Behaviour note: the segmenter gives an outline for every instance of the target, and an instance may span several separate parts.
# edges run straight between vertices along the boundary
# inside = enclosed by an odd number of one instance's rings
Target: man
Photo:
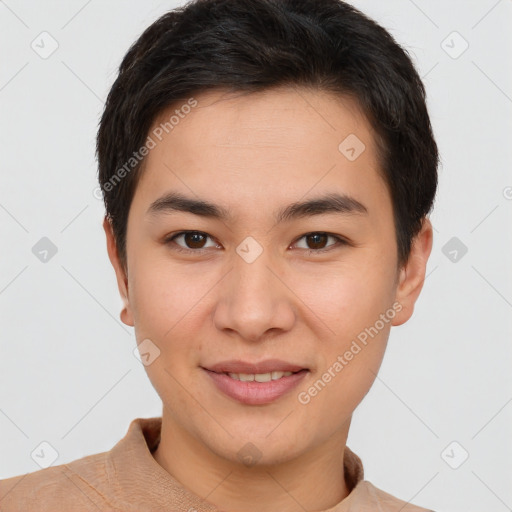
[[[352,414],[372,385],[382,361],[391,327],[408,321],[421,290],[432,245],[432,228],[428,217],[436,191],[438,155],[427,112],[423,86],[408,56],[385,30],[348,5],[337,0],[199,0],[168,13],[152,24],[126,54],[108,98],[98,133],[99,182],[104,194],[107,247],[124,303],[122,322],[133,327],[147,373],[163,404],[162,418],[134,419],[125,437],[110,451],[0,482],[1,510],[100,510],[347,511],[426,511],[386,493],[365,480],[361,460],[346,445]]]

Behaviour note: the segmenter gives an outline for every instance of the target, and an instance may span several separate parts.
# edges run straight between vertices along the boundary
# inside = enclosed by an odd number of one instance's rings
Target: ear
[[[116,242],[111,224],[106,216],[103,221],[103,226],[106,236],[108,256],[115,271],[119,292],[124,303],[124,306],[120,314],[121,321],[127,325],[134,327],[133,316],[129,302],[128,283],[127,276],[119,257]]]
[[[433,232],[431,223],[428,218],[424,218],[421,230],[415,237],[412,242],[410,254],[406,264],[400,269],[396,296],[396,300],[402,307],[397,313],[392,321],[392,325],[397,326],[402,324],[409,320],[413,313],[415,303],[422,289],[425,278],[427,262],[431,252],[433,240]]]

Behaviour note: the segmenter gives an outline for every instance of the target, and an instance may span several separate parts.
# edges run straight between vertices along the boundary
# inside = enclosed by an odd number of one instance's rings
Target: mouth
[[[270,403],[289,393],[309,372],[308,368],[278,360],[268,360],[256,364],[239,361],[227,361],[208,367],[201,367],[211,379],[219,391],[238,402],[247,405],[261,405]]]
[[[261,375],[274,372],[295,373],[304,370],[309,370],[307,367],[278,359],[268,359],[257,363],[252,363],[240,360],[229,360],[216,363],[216,364],[205,366],[204,369],[218,373],[253,375]]]
[[[280,371],[271,371],[273,372],[250,374],[246,373],[242,373],[222,372],[224,375],[228,375],[230,378],[244,382],[260,382],[260,383],[273,381],[278,380],[284,377],[288,377],[294,374],[300,372]],[[305,370],[299,370],[302,371],[307,371]]]

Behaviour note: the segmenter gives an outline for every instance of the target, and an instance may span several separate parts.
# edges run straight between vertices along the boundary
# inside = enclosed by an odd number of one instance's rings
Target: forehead
[[[354,99],[349,97],[312,89],[282,86],[257,92],[232,92],[221,89],[203,92],[193,97],[195,106],[190,109],[191,98],[184,98],[161,112],[153,124],[152,131],[160,131],[159,139],[172,133],[188,146],[209,145],[234,149],[258,151],[262,147],[267,149],[266,153],[270,155],[270,150],[298,150],[304,148],[314,152],[315,148],[310,142],[319,142],[322,138],[324,143],[318,149],[323,152],[327,147],[334,148],[349,134],[357,135],[371,151],[374,141],[374,134],[371,126]]]
[[[166,189],[173,188],[203,197],[211,197],[213,192],[220,202],[258,205],[273,199],[277,201],[302,197],[310,191],[319,193],[338,188],[339,192],[356,196],[364,190],[377,196],[386,190],[378,169],[377,152],[373,129],[353,99],[324,92],[302,88],[281,87],[254,93],[229,92],[224,90],[215,90],[202,93],[175,103],[158,116],[149,133],[155,144],[146,158],[138,188],[142,189],[147,202]]]

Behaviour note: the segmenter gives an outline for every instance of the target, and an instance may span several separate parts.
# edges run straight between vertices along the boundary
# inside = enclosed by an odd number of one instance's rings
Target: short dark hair
[[[103,191],[107,217],[111,223],[121,261],[126,269],[126,234],[128,213],[142,169],[143,158],[138,151],[144,145],[151,127],[163,110],[196,94],[213,89],[252,93],[282,86],[300,86],[354,98],[375,131],[381,172],[390,194],[393,205],[399,265],[407,261],[414,236],[420,231],[423,219],[431,210],[437,186],[438,153],[427,110],[424,86],[409,56],[385,29],[353,7],[339,0],[195,0],[163,15],[146,29],[123,58],[118,75],[108,95],[97,135],[97,151],[100,185]]]

